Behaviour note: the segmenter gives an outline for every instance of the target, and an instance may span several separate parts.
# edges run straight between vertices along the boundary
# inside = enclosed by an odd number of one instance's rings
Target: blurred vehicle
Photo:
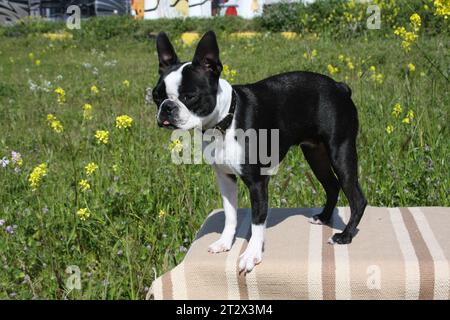
[[[48,20],[63,20],[67,18],[67,8],[72,5],[78,6],[81,11],[81,17],[84,18],[95,16],[122,15],[130,15],[132,10],[131,0],[0,0],[0,24],[10,24],[18,20],[31,16],[39,16]],[[142,7],[141,12],[141,16],[143,16],[143,6],[144,0],[135,0],[135,2],[140,2]]]

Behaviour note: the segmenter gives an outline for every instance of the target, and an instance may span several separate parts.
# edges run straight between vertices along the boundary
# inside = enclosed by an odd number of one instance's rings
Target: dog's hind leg
[[[209,246],[208,251],[212,253],[217,253],[230,250],[233,242],[237,224],[237,184],[236,177],[222,172],[218,167],[214,166],[218,182],[220,192],[221,192],[225,214],[225,225],[220,238]]]
[[[301,148],[305,157],[313,172],[323,187],[326,193],[326,202],[324,208],[321,213],[312,217],[310,222],[316,224],[328,224],[330,220],[338,199],[339,191],[339,183],[335,175],[332,170],[330,159],[327,151],[323,143],[316,145],[302,145]]]
[[[350,243],[364,212],[367,202],[361,189],[358,181],[356,144],[355,139],[351,139],[349,138],[340,143],[330,144],[334,147],[330,147],[330,157],[333,169],[337,176],[340,184],[349,202],[351,213],[349,221],[344,230],[340,233],[334,234],[330,240],[330,243],[346,244]]]

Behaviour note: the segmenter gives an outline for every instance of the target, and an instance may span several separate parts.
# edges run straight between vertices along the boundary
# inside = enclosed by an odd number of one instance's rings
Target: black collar
[[[211,128],[209,129],[218,130],[223,134],[224,134],[231,124],[234,117],[234,113],[236,108],[237,102],[237,98],[236,93],[234,89],[232,89],[232,95],[231,102],[228,113],[223,119]],[[205,132],[206,130],[202,131]]]

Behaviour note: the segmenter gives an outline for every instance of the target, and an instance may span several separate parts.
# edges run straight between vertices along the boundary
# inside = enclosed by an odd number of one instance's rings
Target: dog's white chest
[[[204,155],[207,159],[207,162],[213,164],[221,171],[228,174],[241,174],[241,165],[244,159],[243,147],[239,144],[239,139],[236,139],[236,136],[234,128],[234,120],[225,134],[219,134],[219,140],[212,139],[212,141],[203,141],[203,151]]]

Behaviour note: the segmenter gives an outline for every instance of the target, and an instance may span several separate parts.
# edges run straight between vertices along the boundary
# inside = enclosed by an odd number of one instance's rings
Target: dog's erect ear
[[[198,44],[196,49],[192,63],[193,65],[200,66],[209,72],[212,72],[215,76],[219,76],[222,70],[222,66],[221,62],[219,58],[219,48],[217,42],[215,33],[212,31],[207,31],[201,39]]]
[[[160,32],[157,37],[156,42],[159,61],[159,74],[161,75],[167,67],[179,63],[179,61],[174,49],[167,36],[164,32]]]

